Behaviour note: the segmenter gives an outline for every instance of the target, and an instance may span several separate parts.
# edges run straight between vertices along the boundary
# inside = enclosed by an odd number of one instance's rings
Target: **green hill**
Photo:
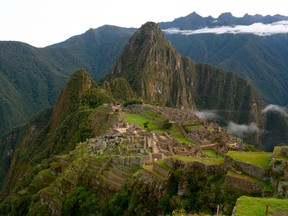
[[[72,38],[59,44],[43,48],[36,48],[24,43],[16,42],[0,42],[0,123],[0,136],[15,127],[27,122],[32,115],[45,108],[54,105],[59,94],[72,72],[82,68],[89,70],[94,79],[99,79],[110,70],[116,59],[133,31],[134,30],[110,26],[104,26],[95,30],[91,29],[81,35]]]

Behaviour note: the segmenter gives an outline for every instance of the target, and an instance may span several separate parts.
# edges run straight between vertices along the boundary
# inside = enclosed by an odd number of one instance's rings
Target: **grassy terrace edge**
[[[266,205],[269,205],[268,210],[269,210],[269,214],[267,215],[274,215],[275,213],[286,212],[285,216],[288,212],[288,199],[266,198],[250,197],[246,196],[242,196],[237,200],[236,205],[236,210],[233,216],[248,216],[246,215],[260,216],[265,215],[266,211]]]
[[[251,164],[265,168],[268,168],[270,164],[270,159],[272,155],[272,153],[270,152],[247,152],[229,151],[227,154],[227,156],[229,156],[234,159],[239,161]]]
[[[208,165],[220,165],[224,163],[224,159],[222,158],[204,158],[188,156],[175,155],[175,156],[170,157],[175,160],[179,160],[186,163],[193,162],[197,162],[202,163]]]

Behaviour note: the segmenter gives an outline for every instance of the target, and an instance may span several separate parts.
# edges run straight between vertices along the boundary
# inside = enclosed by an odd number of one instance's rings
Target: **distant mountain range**
[[[176,19],[172,22],[162,23],[159,24],[165,33],[167,37],[181,54],[190,57],[196,61],[212,64],[230,71],[233,71],[252,81],[260,92],[267,103],[274,103],[284,105],[288,105],[288,75],[287,71],[288,65],[288,39],[287,35],[288,31],[288,17],[278,15],[272,16],[263,16],[257,15],[253,16],[247,15],[241,18],[234,17],[229,13],[222,14],[218,18],[206,17],[202,17],[195,13],[188,15],[188,16]],[[248,32],[247,28],[243,33],[243,26],[237,30],[236,25],[251,25],[257,23],[263,23],[259,26],[251,26]],[[268,34],[257,34],[260,32],[268,32]],[[257,31],[255,35],[253,32],[256,27]],[[279,21],[286,21],[280,24]],[[282,30],[281,35],[278,29]],[[197,30],[194,33],[190,30]],[[275,27],[275,22],[279,23]],[[172,29],[180,29],[176,31]]]
[[[268,16],[257,15],[251,16],[253,15],[246,14],[242,17],[234,17],[231,13],[227,12],[228,13],[223,13],[217,18],[213,18],[212,16],[204,17],[201,16],[195,12],[194,12],[184,17],[181,17],[176,19],[171,22],[163,22],[159,23],[160,27],[163,29],[173,28],[177,28],[181,30],[194,30],[204,28],[210,28],[224,26],[247,25],[251,25],[255,23],[258,23],[269,24],[285,20],[288,20],[288,16],[276,15],[272,16],[268,15]]]
[[[74,36],[63,42],[39,49],[19,42],[0,42],[0,122],[0,135],[28,120],[33,114],[46,107],[53,106],[60,91],[70,74],[79,68],[83,68],[90,72],[93,78],[98,80],[106,74],[111,71],[118,57],[127,43],[129,38],[137,29],[125,28],[107,25],[96,29],[91,29],[81,35]],[[285,34],[276,34],[268,36],[260,36],[253,34],[193,34],[189,35],[183,34],[172,34],[164,29],[175,28],[181,30],[194,30],[219,26],[251,25],[256,22],[267,24],[288,20],[288,18],[280,15],[272,16],[246,15],[242,18],[233,17],[230,13],[221,14],[218,18],[198,16],[195,12],[185,17],[179,18],[167,23],[159,23],[165,35],[182,55],[191,57],[193,61],[207,63],[237,73],[254,84],[266,102],[282,105],[288,105],[288,75],[287,71],[288,65],[288,39]]]

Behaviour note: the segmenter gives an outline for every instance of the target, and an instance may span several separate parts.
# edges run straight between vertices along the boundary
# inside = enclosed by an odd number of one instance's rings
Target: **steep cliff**
[[[193,108],[194,104],[191,93],[193,93],[186,88],[185,79],[181,56],[171,44],[165,39],[163,34],[159,28],[155,23],[148,22],[139,29],[130,39],[122,54],[115,65],[112,73],[112,77],[122,76],[129,82],[132,87],[138,94],[141,97],[148,102],[161,105],[172,104],[177,107],[181,107],[181,106]]]
[[[141,27],[130,39],[123,52],[114,66],[111,77],[124,77],[141,98],[147,102],[160,105],[173,106],[180,108],[197,109],[208,109],[219,110],[224,118],[241,123],[246,123],[254,121],[261,122],[261,109],[263,105],[260,97],[253,86],[247,81],[233,73],[222,70],[206,64],[196,63],[188,58],[181,56],[171,44],[165,38],[157,24],[149,22]]]

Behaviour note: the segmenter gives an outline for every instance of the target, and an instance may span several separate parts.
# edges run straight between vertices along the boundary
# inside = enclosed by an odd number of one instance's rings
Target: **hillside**
[[[288,197],[284,187],[288,179],[280,173],[287,172],[287,147],[275,148],[274,153],[252,152],[241,152],[248,147],[240,139],[232,136],[217,124],[207,123],[190,111],[145,104],[141,100],[131,99],[135,96],[126,80],[117,78],[100,86],[96,85],[86,71],[80,70],[72,75],[62,91],[52,112],[47,112],[46,116],[42,113],[31,120],[22,141],[11,154],[11,162],[1,193],[3,200],[0,205],[0,215],[85,215],[89,214],[106,215],[146,215],[173,214],[177,212],[215,214],[218,204],[223,215],[230,215],[237,200],[237,211],[242,212],[240,204],[243,199],[236,200],[242,196],[272,197],[274,193],[282,197]],[[124,96],[127,100],[112,98],[122,87],[114,90],[115,86],[122,86],[126,90]],[[275,197],[274,212],[288,210]]]
[[[71,73],[79,68],[83,68],[90,71],[94,79],[98,79],[108,72],[111,68],[133,30],[110,26],[104,26],[95,30],[91,29],[81,35],[73,37],[64,42],[44,48],[36,48],[29,45],[18,42],[0,42],[0,122],[0,136],[15,127],[27,122],[32,115],[47,107],[54,105],[60,92]]]
[[[51,116],[49,122],[46,120],[40,121],[43,114],[36,117],[28,126],[26,134],[22,135],[23,139],[10,154],[11,162],[6,176],[2,188],[2,196],[7,197],[0,207],[0,213],[16,215],[37,214],[51,215],[70,214],[74,211],[68,202],[76,196],[85,196],[84,200],[90,210],[85,207],[76,210],[82,212],[98,211],[104,214],[110,214],[110,208],[92,204],[102,199],[107,201],[111,199],[110,192],[118,191],[121,197],[121,186],[124,182],[132,183],[133,177],[141,168],[141,164],[146,163],[139,178],[151,177],[160,183],[168,179],[168,172],[160,165],[154,168],[150,162],[173,156],[196,156],[205,158],[193,160],[213,165],[223,163],[222,155],[229,150],[230,144],[237,143],[232,149],[240,149],[244,147],[242,142],[238,139],[231,137],[216,125],[207,123],[200,119],[191,112],[184,113],[177,109],[160,107],[148,105],[132,105],[125,107],[112,103],[115,100],[108,95],[119,91],[113,83],[118,82],[120,86],[125,86],[124,81],[118,78],[111,83],[111,93],[96,85],[86,71],[80,70],[72,75],[59,97],[52,113],[48,113],[47,117]],[[217,159],[206,160],[206,153]],[[130,98],[131,92],[127,91],[123,98]],[[86,198],[93,197],[88,204]],[[100,197],[94,195],[97,190]],[[151,122],[145,126],[145,121]],[[151,209],[154,213],[159,210]],[[110,86],[106,83],[106,89]],[[174,159],[182,160],[182,157]],[[120,205],[118,211],[122,211]],[[146,190],[151,190],[145,186]],[[146,201],[148,206],[150,201]]]

